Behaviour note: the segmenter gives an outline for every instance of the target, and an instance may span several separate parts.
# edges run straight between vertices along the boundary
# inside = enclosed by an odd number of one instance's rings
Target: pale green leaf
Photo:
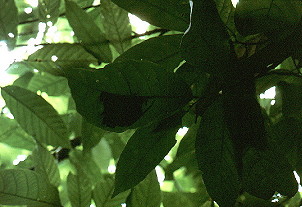
[[[46,181],[42,179],[41,175],[33,171],[24,169],[11,169],[7,170],[0,170],[0,203],[4,205],[29,205],[33,207],[61,207],[60,201],[57,189]]]
[[[58,18],[60,13],[59,14],[60,10],[59,11],[61,0],[39,0],[38,9],[38,14],[39,18],[42,22],[46,22],[51,21],[54,23],[56,22]]]
[[[8,86],[1,89],[2,91],[2,95],[8,107],[15,118],[20,125],[27,133],[31,135],[39,142],[44,143],[55,146],[61,146],[69,148],[70,146],[69,141],[67,135],[67,129],[64,123],[58,114],[53,107],[40,96],[32,92],[22,88],[15,86]]]

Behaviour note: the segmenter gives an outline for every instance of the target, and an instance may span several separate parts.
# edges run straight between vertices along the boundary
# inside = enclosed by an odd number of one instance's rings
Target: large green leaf
[[[23,88],[27,88],[29,83],[33,77],[34,75],[34,73],[30,71],[31,72],[26,72],[17,79],[14,81],[12,85],[18,86]]]
[[[37,95],[37,94],[22,88],[15,86],[7,86],[1,89],[2,95],[7,105],[14,117],[20,125],[27,133],[31,135],[39,142],[55,146],[60,146],[69,148],[70,144],[67,135],[67,129],[63,121],[53,107],[40,96]]]
[[[161,36],[149,39],[143,42],[132,47],[116,59],[115,62],[121,61],[129,59],[140,60],[145,60],[153,62],[158,64],[164,67],[169,71],[173,71],[180,63],[183,59],[181,58],[180,51],[180,44],[182,35],[169,35],[165,36]]]
[[[185,105],[191,97],[191,93],[189,87],[179,78],[172,73],[166,72],[156,64],[150,62],[144,61],[126,60],[128,61],[119,62],[107,65],[104,69],[97,70],[81,69],[66,71],[72,95],[77,105],[77,111],[91,123],[109,130],[120,131],[131,128],[136,128],[167,117]]]
[[[153,170],[143,181],[133,188],[129,197],[127,200],[127,206],[132,207],[143,207],[141,206],[148,207],[160,207],[162,197],[160,188],[155,170]]]
[[[82,41],[85,48],[88,51],[95,57],[99,60],[106,62],[111,62],[112,56],[109,46],[108,41],[94,22],[92,18],[75,3],[69,0],[65,0],[66,10],[66,16],[78,39]]]
[[[67,44],[52,44],[44,46],[44,47],[28,57],[28,59],[23,62],[26,66],[35,69],[42,71],[62,73],[61,68],[76,67],[86,67],[92,63],[97,64],[97,60],[91,55],[87,52],[85,50],[82,46],[75,44]]]
[[[114,195],[115,195],[128,189],[132,188],[140,182],[161,162],[171,149],[176,143],[175,137],[176,133],[180,127],[180,118],[178,114],[177,114],[156,124],[143,128],[137,130],[131,137],[123,151],[117,164],[115,190]]]
[[[206,207],[202,205],[202,204],[209,200],[209,197],[204,194],[202,194],[199,192],[190,193],[188,192],[163,192],[163,203],[165,207]]]
[[[231,0],[215,0],[217,8],[219,14],[221,19],[227,27],[228,29],[234,33],[235,33],[236,30],[235,29],[234,17],[235,9]]]
[[[243,185],[244,190],[252,195],[265,199],[269,199],[274,193],[276,191],[285,196],[293,197],[297,193],[298,189],[298,185],[294,176],[292,168],[286,159],[281,155],[270,150],[262,151],[258,151],[252,148],[246,153],[244,158]]]
[[[11,169],[7,170],[0,170],[0,203],[3,205],[26,205],[44,207],[61,207],[58,191],[54,186],[50,185],[47,181],[42,179],[41,176],[33,171],[24,169]]]
[[[39,145],[38,145],[36,149],[33,151],[32,158],[34,162],[35,167],[35,171],[42,175],[43,175],[49,180],[50,184],[51,184],[57,187],[59,186],[61,181],[59,172],[58,167],[53,155],[51,155],[49,151],[43,147]]]
[[[16,42],[18,21],[18,11],[14,0],[0,0],[0,41],[4,41],[6,42],[9,49],[13,49],[15,45]]]
[[[70,172],[67,178],[67,182],[68,196],[72,205],[72,207],[89,207],[91,203],[92,190],[92,186],[90,181],[86,174],[84,173],[80,170],[78,170],[78,175],[74,175]]]
[[[101,6],[100,7],[102,16],[101,21],[104,29],[105,35],[106,37],[115,48],[120,54],[124,52],[130,47],[131,43],[131,37],[132,31],[131,26],[129,21],[128,12],[127,12],[113,3],[111,0],[106,0],[101,2]]]
[[[191,12],[191,23],[189,28],[186,32],[182,40],[181,51],[182,49],[182,54],[186,61],[193,65],[198,66],[200,69],[209,73],[218,75],[222,73],[222,76],[227,70],[228,64],[230,64],[230,55],[229,36],[226,30],[226,28],[219,15],[214,0],[201,0],[197,1],[191,2],[192,11]]]
[[[41,21],[44,22],[52,21],[54,23],[56,22],[60,14],[60,9],[59,11],[61,0],[39,0],[38,11],[38,16]]]
[[[122,0],[113,0],[114,3],[137,16],[143,20],[147,21],[151,24],[164,28],[169,29],[180,31],[185,31],[189,24],[189,6],[187,1],[173,0],[167,0],[163,1],[159,0],[146,0],[142,1],[138,0],[130,0],[126,1]]]
[[[99,143],[102,138],[106,133],[106,131],[89,123],[84,120],[82,122],[82,134],[81,138],[83,146],[84,151],[89,151]]]
[[[119,206],[123,203],[125,203],[126,199],[129,194],[129,191],[126,191],[112,198],[112,196],[111,198],[114,188],[114,180],[110,178],[107,179],[103,180],[102,180],[97,183],[93,191],[93,200],[95,201],[96,207],[115,207]]]
[[[202,117],[199,131],[196,138],[196,156],[198,161],[199,167],[203,173],[203,179],[208,192],[212,199],[216,201],[221,206],[234,206],[236,200],[239,194],[239,190],[240,186],[239,181],[239,177],[237,171],[234,152],[229,133],[223,119],[223,109],[222,102],[220,99],[208,108]]]

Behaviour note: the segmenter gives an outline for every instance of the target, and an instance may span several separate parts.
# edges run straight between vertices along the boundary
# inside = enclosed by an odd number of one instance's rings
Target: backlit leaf
[[[60,9],[59,11],[61,0],[39,0],[38,10],[38,14],[39,18],[42,22],[45,22],[52,21],[54,24],[59,16]]]

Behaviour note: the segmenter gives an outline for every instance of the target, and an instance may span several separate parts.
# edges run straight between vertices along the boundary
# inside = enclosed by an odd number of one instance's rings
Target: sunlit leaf
[[[177,0],[168,0],[164,1],[158,0],[147,0],[143,1],[137,0],[130,0],[126,1],[122,0],[113,0],[117,5],[144,20],[152,24],[166,29],[170,29],[180,31],[185,31],[189,24],[189,7],[188,2]]]
[[[42,175],[46,176],[46,179],[48,179],[50,183],[51,184],[57,187],[59,186],[61,179],[60,181],[60,176],[57,164],[55,160],[53,155],[51,155],[49,151],[41,146],[39,144],[36,149],[33,151],[32,158],[35,164],[35,171]]]
[[[60,6],[61,0],[39,0],[38,10],[38,14],[39,18],[42,22],[46,22],[50,21],[54,23],[56,22],[58,17],[59,17],[60,12],[59,8]]]
[[[34,74],[33,72],[27,72],[25,73],[13,82],[13,85],[18,86],[23,88],[27,88],[28,85],[32,78],[33,78]]]
[[[18,21],[18,11],[14,1],[12,0],[0,0],[0,42],[5,41],[9,49],[13,49],[14,47],[16,42]]]
[[[4,205],[26,205],[44,207],[61,207],[60,201],[57,189],[41,178],[41,176],[33,171],[29,170],[21,169],[11,169],[7,170],[0,170],[0,203]]]
[[[204,114],[201,119],[199,131],[196,138],[196,155],[199,167],[203,173],[202,176],[208,192],[212,199],[213,199],[221,206],[233,206],[239,194],[240,183],[235,161],[235,157],[233,148],[229,133],[225,124],[222,118],[223,114],[222,102],[219,100],[209,107]]]
[[[106,37],[115,48],[120,54],[127,50],[130,47],[131,43],[131,37],[132,31],[131,26],[129,21],[128,12],[127,12],[113,3],[111,0],[106,0],[101,2],[101,6],[100,7],[103,18],[101,18],[101,21],[104,29],[105,35]]]
[[[169,71],[173,71],[179,64],[182,60],[180,53],[180,42],[183,35],[168,35],[149,39],[144,41],[143,42],[132,47],[116,59],[115,62],[132,59],[135,60],[145,60],[153,62],[158,64],[164,67]]]
[[[88,51],[95,57],[99,60],[106,62],[111,62],[112,56],[109,46],[108,41],[104,36],[100,30],[88,14],[84,11],[75,3],[69,0],[65,0],[66,8],[66,16],[78,39],[82,41],[85,48]]]
[[[125,203],[126,199],[129,194],[129,191],[124,192],[112,198],[112,196],[111,198],[114,188],[114,180],[109,178],[108,179],[102,180],[97,183],[93,191],[93,200],[95,201],[96,207],[120,207],[122,203]]]
[[[8,86],[1,89],[2,91],[2,95],[8,107],[13,115],[20,125],[26,132],[34,137],[38,142],[45,143],[50,145],[57,146],[70,147],[69,141],[67,135],[67,129],[64,123],[57,113],[53,107],[40,96],[32,92],[22,88],[15,86]]]
[[[76,175],[71,174],[73,173],[69,173],[67,180],[68,196],[71,202],[72,206],[73,207],[89,207],[91,203],[92,190],[92,186],[90,181],[88,177],[87,177],[85,173],[81,172],[81,170],[78,170],[78,174]]]
[[[143,207],[141,206],[148,207],[160,207],[162,197],[160,188],[155,170],[153,170],[144,180],[132,189],[130,196],[127,200],[127,206],[134,207]]]
[[[138,129],[131,137],[121,155],[117,165],[115,190],[114,195],[115,195],[128,189],[132,188],[144,179],[164,158],[175,144],[176,143],[175,136],[176,133],[180,127],[181,122],[179,117],[176,115],[160,122],[144,128]]]

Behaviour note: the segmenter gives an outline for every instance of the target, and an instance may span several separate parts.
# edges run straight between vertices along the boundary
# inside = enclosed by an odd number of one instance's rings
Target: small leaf
[[[33,171],[24,169],[11,169],[7,170],[0,170],[0,203],[3,205],[26,205],[44,207],[61,207],[59,196],[57,189],[41,178],[41,176]]]
[[[212,199],[216,201],[221,206],[234,206],[236,200],[239,195],[240,184],[236,166],[234,151],[228,130],[222,118],[223,116],[223,110],[222,101],[219,99],[207,109],[202,118],[200,124],[200,128],[196,138],[196,155],[200,170],[204,173],[202,176],[208,192]]]
[[[15,45],[18,31],[17,32],[18,20],[18,11],[14,1],[12,0],[0,0],[0,6],[1,4],[0,11],[0,41],[4,40],[6,43],[9,49],[13,49]]]
[[[183,1],[177,0],[162,1],[156,0],[157,1],[151,0],[146,0],[142,1],[138,0],[130,0],[126,1],[122,0],[111,0],[117,5],[144,20],[154,25],[162,28],[175,30],[180,31],[185,31],[189,24],[189,7],[188,3]]]
[[[160,207],[162,197],[160,188],[155,170],[153,170],[144,180],[132,189],[130,196],[128,197],[126,205],[130,207],[143,207],[141,206],[148,207]]]
[[[78,174],[74,175],[70,172],[67,178],[67,184],[68,196],[72,205],[72,207],[89,207],[91,203],[92,190],[92,186],[90,181],[88,177],[87,177],[85,173],[81,172],[81,170],[77,170]]]
[[[128,191],[121,193],[113,198],[111,198],[114,188],[114,180],[109,178],[108,179],[102,180],[97,183],[93,191],[93,200],[95,201],[96,207],[114,207],[121,206],[122,203],[125,203],[126,199],[129,194],[129,191]]]
[[[40,21],[45,22],[52,21],[50,22],[56,23],[57,19],[58,19],[60,10],[59,11],[61,0],[39,0],[38,10],[38,14]]]
[[[67,135],[67,129],[63,121],[53,107],[40,96],[32,92],[22,88],[15,86],[7,86],[1,89],[2,95],[8,107],[15,118],[20,125],[27,133],[31,135],[39,142],[55,146],[60,146],[69,148],[70,144]]]
[[[41,146],[37,144],[37,148],[33,151],[32,158],[35,164],[35,171],[42,175],[45,175],[47,180],[49,180],[50,184],[54,185],[54,186],[58,187],[61,181],[60,178],[60,176],[57,164],[54,158],[50,153],[50,152]]]
[[[88,51],[95,57],[99,60],[106,62],[111,62],[112,56],[107,39],[104,36],[100,30],[88,14],[84,11],[75,3],[69,0],[65,0],[66,8],[66,16],[78,39],[82,41],[85,48]]]
[[[191,2],[192,9],[191,14],[191,23],[189,28],[186,32],[182,40],[181,51],[182,49],[182,54],[186,61],[191,64],[198,67],[202,70],[211,74],[224,74],[228,70],[226,66],[230,63],[230,55],[229,36],[227,32],[224,24],[221,20],[218,13],[214,0],[204,0],[198,1]]]
[[[114,60],[115,62],[132,59],[135,60],[146,60],[151,62],[156,63],[166,68],[168,71],[173,72],[175,68],[179,65],[182,60],[180,53],[180,42],[183,35],[164,35],[166,36],[161,36],[153,38],[143,41],[143,42],[132,47],[124,53]]]
[[[131,43],[131,39],[132,31],[131,26],[129,21],[128,12],[127,12],[113,3],[111,0],[106,0],[101,2],[101,6],[100,7],[102,16],[101,21],[104,28],[105,36],[120,54],[124,52],[130,47]]]
[[[115,190],[114,195],[115,195],[128,189],[132,188],[144,179],[164,158],[175,144],[176,143],[175,136],[176,133],[180,127],[181,120],[175,115],[156,124],[146,127],[137,130],[131,137],[123,151],[117,164]]]

